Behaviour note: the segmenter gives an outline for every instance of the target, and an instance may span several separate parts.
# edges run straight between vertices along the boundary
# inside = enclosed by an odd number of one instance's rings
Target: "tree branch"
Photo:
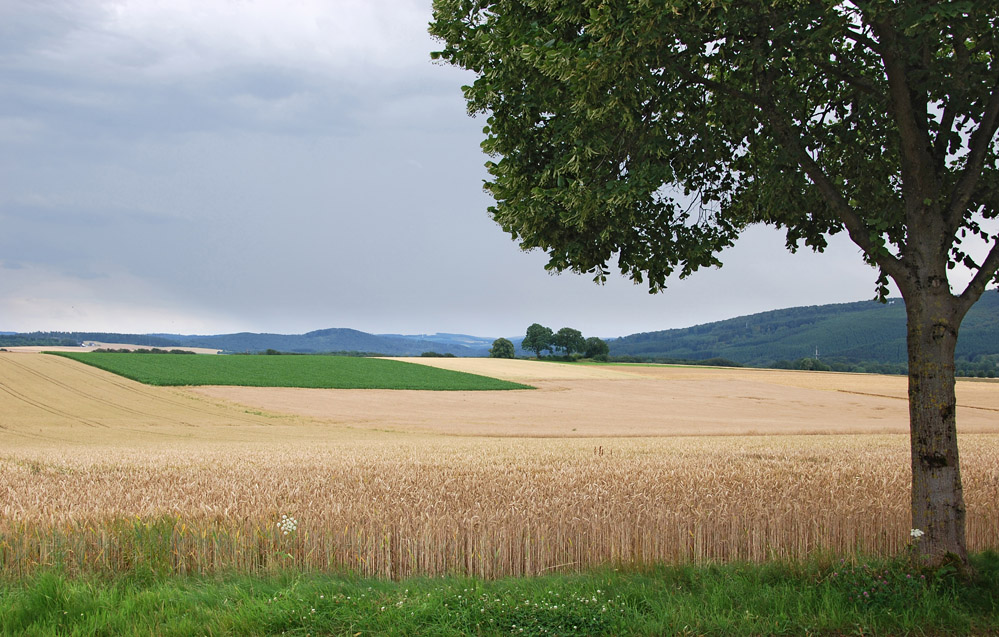
[[[970,137],[968,158],[960,178],[951,195],[946,211],[948,226],[951,232],[955,232],[963,218],[969,202],[974,193],[984,167],[984,162],[999,127],[999,75],[997,75],[990,98],[978,127]]]
[[[856,43],[866,47],[877,55],[881,56],[882,52],[881,47],[878,42],[863,33],[857,32],[850,29],[846,29],[845,32],[846,37]]]
[[[770,120],[782,142],[791,153],[844,225],[852,241],[888,274],[897,280],[903,275],[902,263],[899,259],[888,253],[880,250],[872,240],[866,225],[845,199],[840,191],[833,183],[818,164],[801,145],[799,137],[795,135],[791,128],[774,109],[768,109],[770,113]]]
[[[881,56],[888,82],[889,94],[896,122],[899,128],[901,166],[903,191],[909,215],[918,213],[925,209],[924,199],[936,200],[941,186],[930,154],[931,145],[926,127],[921,126],[917,118],[917,105],[913,103],[913,93],[909,84],[908,69],[904,61],[896,53],[895,43],[897,36],[890,24],[876,23],[872,26],[884,45]],[[917,225],[915,218],[909,218],[909,225]]]
[[[867,79],[861,76],[854,76],[843,72],[834,65],[821,61],[816,63],[816,66],[826,72],[831,76],[867,94],[878,94],[878,89],[874,82]]]
[[[962,294],[958,297],[963,309],[964,313],[979,299],[985,290],[986,286],[994,279],[999,268],[999,239],[994,239],[995,241],[989,253],[979,268],[977,272]]]
[[[937,170],[942,173],[945,169],[945,165],[948,148],[949,137],[952,130],[956,115],[957,108],[953,108],[953,99],[944,108],[933,150],[934,156],[934,160]]]
[[[738,90],[729,85],[710,79],[687,70],[683,65],[678,65],[676,70],[685,79],[693,83],[698,84],[718,93],[730,96],[747,102],[758,107],[763,105],[757,96],[749,92]]]
[[[795,133],[792,125],[788,123],[773,102],[759,95],[740,90],[689,71],[682,65],[678,65],[678,70],[687,80],[701,85],[718,93],[742,100],[757,107],[770,121],[785,147],[791,151],[792,156],[810,179],[844,225],[852,241],[866,253],[887,274],[897,281],[904,276],[904,267],[900,259],[880,249],[871,238],[867,227],[860,216],[855,212],[823,170],[800,143],[800,136]],[[765,87],[761,92],[766,93]]]
[[[937,170],[942,173],[945,167],[949,138],[958,110],[953,104],[958,101],[950,94],[951,100],[945,105],[933,151]],[[955,57],[960,69],[959,73],[963,74],[970,63],[970,54],[963,40],[955,34],[953,37]]]

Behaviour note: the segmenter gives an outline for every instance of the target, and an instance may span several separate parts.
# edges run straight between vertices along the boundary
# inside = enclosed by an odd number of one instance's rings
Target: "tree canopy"
[[[585,357],[590,359],[601,358],[605,359],[609,353],[609,346],[605,341],[597,337],[590,337],[585,340],[583,352]]]
[[[537,357],[541,357],[541,351],[545,350],[550,351],[554,343],[554,334],[552,329],[537,323],[534,323],[527,328],[525,338],[521,344],[522,348],[529,351],[534,351]]]
[[[581,332],[573,328],[563,327],[558,330],[554,335],[553,343],[556,349],[562,351],[564,356],[570,356],[575,352],[582,352],[585,348],[585,340]]]
[[[470,113],[487,113],[483,149],[489,156],[487,189],[495,200],[489,214],[525,249],[541,248],[549,254],[548,270],[589,272],[604,281],[613,262],[630,278],[660,292],[672,273],[684,277],[704,266],[720,265],[719,254],[751,223],[783,228],[788,248],[824,249],[829,236],[845,231],[877,272],[877,296],[884,298],[892,277],[906,301],[913,486],[913,527],[923,530],[918,552],[936,564],[952,553],[965,559],[964,510],[956,440],[953,353],[961,320],[999,270],[999,171],[996,132],[999,121],[999,4],[960,0],[852,0],[617,0],[570,2],[555,0],[435,0],[431,33],[444,43],[436,57],[473,71],[477,79],[464,90]],[[954,291],[948,273],[957,268],[970,281]]]
[[[436,0],[431,32],[446,44],[437,56],[478,73],[474,85],[464,88],[470,113],[487,113],[483,150],[498,160],[486,163],[492,178],[485,185],[496,201],[490,214],[527,249],[540,247],[550,254],[549,269],[591,272],[603,280],[613,256],[623,272],[659,291],[674,270],[684,276],[705,265],[719,265],[718,254],[751,222],[784,227],[791,250],[803,244],[822,250],[829,235],[845,230],[882,272],[907,282],[912,227],[947,239],[945,266],[961,264],[977,270],[968,299],[995,275],[999,252],[983,221],[996,218],[997,180],[995,136],[999,99],[996,95],[996,7],[970,2],[646,2],[523,2],[515,0]],[[987,257],[970,257],[965,244],[975,237],[994,244]]]
[[[511,341],[505,338],[498,338],[493,343],[489,353],[490,357],[497,358],[515,358],[515,346]]]

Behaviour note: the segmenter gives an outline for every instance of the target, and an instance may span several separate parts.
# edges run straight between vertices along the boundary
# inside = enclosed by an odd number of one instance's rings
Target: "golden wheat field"
[[[442,392],[148,387],[63,358],[33,353],[0,353],[0,570],[13,576],[54,564],[69,571],[110,572],[146,567],[175,573],[288,569],[347,571],[390,577],[452,573],[490,577],[576,570],[601,565],[633,566],[655,562],[793,559],[819,554],[896,554],[909,540],[905,379],[860,375],[652,367],[584,367],[522,361],[435,359],[418,361],[531,383],[537,390],[504,392]],[[959,418],[970,549],[999,548],[999,384],[959,382]],[[295,519],[295,528],[277,526],[284,515]]]

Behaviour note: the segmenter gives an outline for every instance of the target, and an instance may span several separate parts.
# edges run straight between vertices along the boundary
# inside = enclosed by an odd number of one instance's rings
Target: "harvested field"
[[[567,437],[792,434],[864,434],[909,432],[906,378],[878,375],[684,367],[606,366],[576,365],[518,360],[439,358],[413,358],[404,360],[531,384],[537,391],[475,394],[460,391],[444,396],[419,392],[329,391],[285,388],[206,387],[193,390],[207,397],[229,400],[271,411],[302,415],[340,425],[458,435],[537,437]],[[961,433],[999,433],[999,383],[962,382],[958,383],[958,418]]]
[[[0,564],[0,571],[16,576],[55,563],[72,572],[115,572],[139,568],[171,572],[260,571],[290,567],[399,577],[411,574],[464,573],[487,577],[566,571],[608,564],[745,559],[799,558],[816,552],[894,554],[908,543],[908,439],[899,434],[778,435],[783,386],[807,396],[904,404],[899,398],[850,394],[823,386],[798,387],[789,379],[710,378],[713,370],[678,370],[707,376],[676,378],[597,367],[602,378],[562,378],[578,372],[527,362],[550,377],[542,391],[465,392],[431,395],[442,402],[413,402],[421,392],[369,392],[368,412],[335,412],[342,403],[358,406],[355,390],[306,390],[280,410],[264,406],[268,388],[234,402],[224,388],[183,389],[147,387],[59,357],[0,353]],[[991,433],[963,433],[961,443],[970,549],[999,548],[999,437],[993,417]],[[627,388],[637,400],[640,386],[653,395],[702,391],[704,421],[728,436],[684,436],[641,411],[665,409],[662,395],[628,411],[608,409],[587,420],[588,439],[567,420],[553,425],[543,422],[594,391],[590,411]],[[736,435],[748,422],[726,429],[718,399],[729,397],[729,419],[738,420],[763,395],[776,415],[753,422],[762,435]],[[530,400],[519,424],[503,417],[517,403],[488,402],[508,394]],[[678,395],[666,419],[694,418],[697,402]],[[991,409],[988,395],[973,394],[962,412]],[[283,514],[297,518],[299,528],[287,537],[276,527]],[[431,423],[472,400],[446,430]],[[504,428],[533,425],[550,436],[514,435]],[[740,387],[733,395],[697,388],[698,382]],[[877,377],[863,377],[875,393],[889,395]],[[330,396],[309,412],[302,405],[322,394]],[[808,424],[806,405],[798,405],[801,428]],[[811,419],[824,423],[823,408],[812,408]]]
[[[281,425],[294,426],[303,419],[294,417],[268,418],[263,412],[216,400],[208,400],[181,389],[146,386],[62,357],[38,354],[0,353],[0,436],[4,440],[0,447],[8,452],[19,448],[56,447],[79,444],[115,447],[132,444],[209,441],[233,436],[250,441],[270,441],[276,434],[274,427]]]

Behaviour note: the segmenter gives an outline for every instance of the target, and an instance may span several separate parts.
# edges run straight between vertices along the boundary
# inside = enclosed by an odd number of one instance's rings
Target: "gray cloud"
[[[463,331],[488,335],[516,335],[534,321],[605,336],[676,327],[784,306],[856,300],[872,296],[874,275],[847,241],[835,240],[828,255],[786,255],[780,233],[754,228],[726,258],[724,269],[698,273],[656,297],[620,278],[598,287],[586,277],[546,275],[543,254],[523,254],[485,213],[490,201],[481,190],[485,158],[479,150],[482,123],[467,117],[459,87],[470,79],[455,69],[429,63],[428,2],[393,0],[213,3],[191,0],[158,3],[131,0],[104,3],[14,2],[0,7],[0,142],[0,258],[5,269],[0,281],[0,330],[75,329],[138,331],[299,331],[340,326],[379,332]]]

